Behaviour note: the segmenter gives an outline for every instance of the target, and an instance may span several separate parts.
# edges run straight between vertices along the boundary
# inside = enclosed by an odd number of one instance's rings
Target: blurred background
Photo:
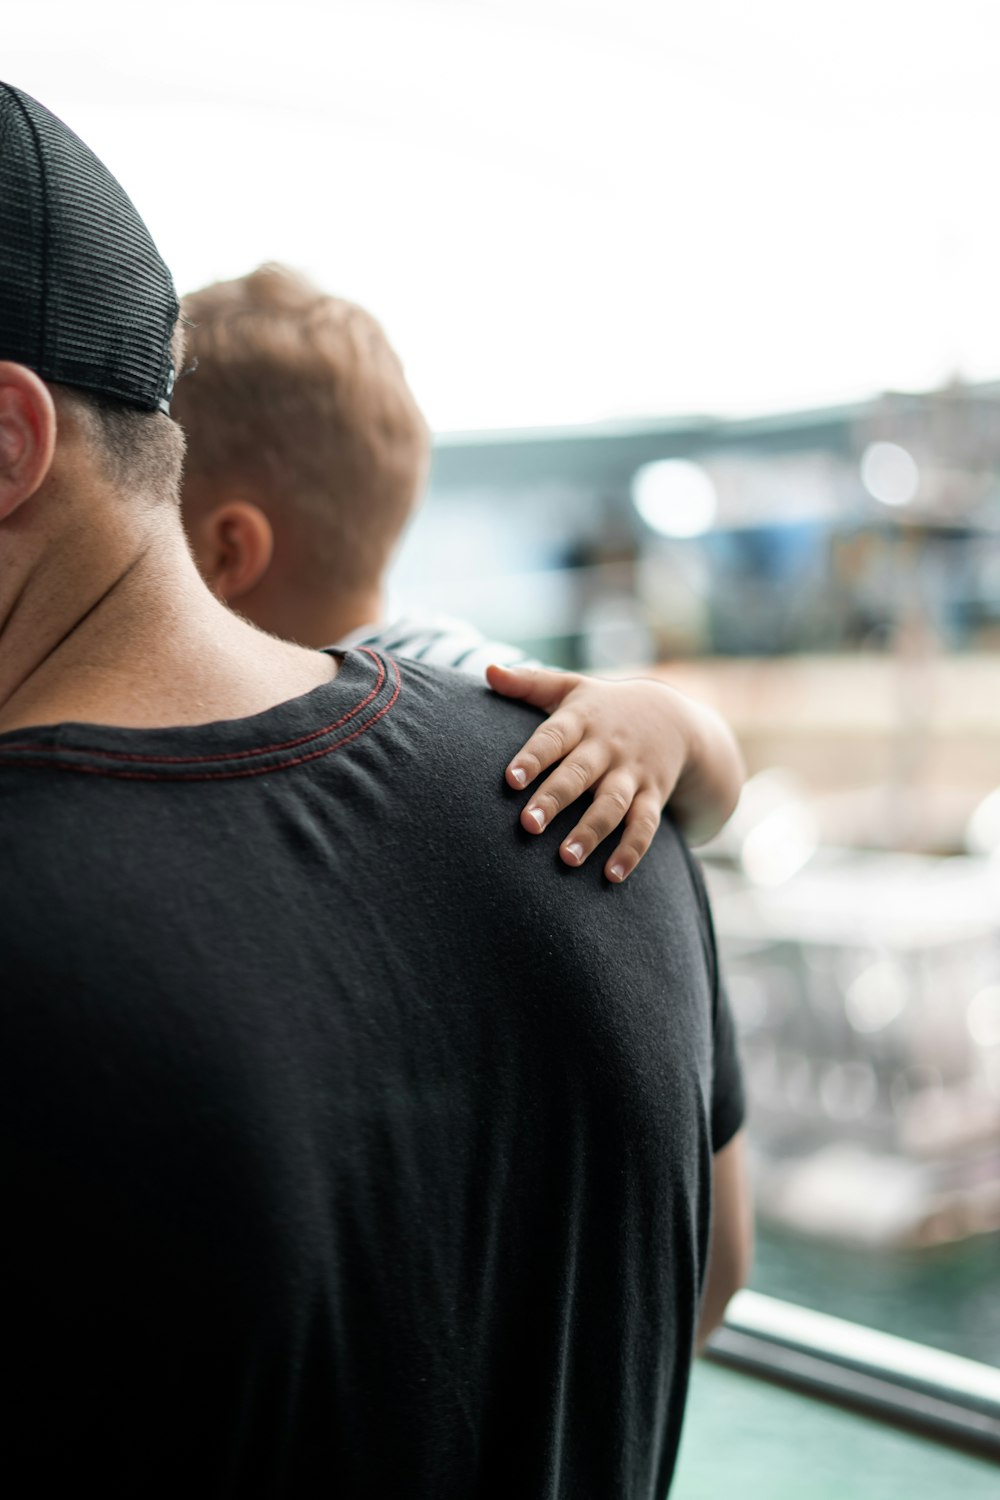
[[[393,581],[402,602],[460,616],[551,661],[606,672],[654,671],[717,704],[737,727],[752,775],[736,818],[705,856],[747,1067],[760,1224],[757,1289],[992,1363],[1000,1362],[1000,224],[996,187],[1000,11],[992,0],[841,0],[837,6],[737,0],[342,0],[171,6],[39,1],[4,16],[4,74],[68,120],[122,178],[185,290],[280,258],[382,319],[438,436],[428,500],[399,557]]]

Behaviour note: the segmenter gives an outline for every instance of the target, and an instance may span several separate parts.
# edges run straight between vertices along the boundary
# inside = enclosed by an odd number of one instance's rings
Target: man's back
[[[39,1488],[84,1473],[106,1494],[500,1497],[648,1497],[664,1492],[676,1449],[707,1242],[711,1156],[740,1124],[739,1086],[706,909],[686,851],[667,827],[634,882],[610,888],[594,863],[575,873],[521,831],[496,771],[534,717],[456,679],[407,663],[403,677],[373,654],[350,653],[333,683],[251,719],[182,730],[125,731],[68,726],[0,737],[1,987],[6,1020],[0,1090],[15,1268],[8,1282],[9,1353],[24,1405],[13,1436],[31,1454]]]

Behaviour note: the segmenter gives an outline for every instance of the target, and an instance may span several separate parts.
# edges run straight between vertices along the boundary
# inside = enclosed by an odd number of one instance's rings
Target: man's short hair
[[[85,435],[107,481],[129,498],[140,497],[159,502],[177,504],[185,450],[185,435],[175,419],[159,410],[143,410],[108,395],[58,383],[51,387],[58,408],[66,409]],[[176,367],[180,369],[184,354],[185,339],[182,325],[178,321],[171,342],[171,351]]]
[[[211,285],[183,299],[192,374],[178,383],[173,408],[189,440],[184,493],[196,503],[238,489],[272,510],[279,506],[296,554],[295,567],[306,586],[313,580],[325,589],[369,587],[377,582],[414,507],[425,476],[429,443],[428,429],[404,377],[402,365],[377,321],[359,305],[323,293],[304,277],[278,264],[268,264],[241,278]]]

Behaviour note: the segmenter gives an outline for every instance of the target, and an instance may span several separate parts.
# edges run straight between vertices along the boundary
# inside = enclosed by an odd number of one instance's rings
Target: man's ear
[[[251,591],[263,579],[270,565],[274,548],[274,533],[269,519],[261,508],[249,501],[232,500],[188,520],[189,539],[195,560],[207,584],[218,597],[226,602],[234,602]]]
[[[51,394],[43,381],[25,366],[0,360],[0,523],[40,489],[50,471],[55,453],[57,423],[55,407]]]

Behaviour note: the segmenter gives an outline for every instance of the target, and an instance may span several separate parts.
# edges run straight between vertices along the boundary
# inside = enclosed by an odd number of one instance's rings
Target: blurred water
[[[759,1228],[752,1288],[761,1292],[989,1364],[1000,1366],[1000,1234],[985,1234],[952,1244],[902,1251],[851,1249],[796,1237],[767,1226]]]

